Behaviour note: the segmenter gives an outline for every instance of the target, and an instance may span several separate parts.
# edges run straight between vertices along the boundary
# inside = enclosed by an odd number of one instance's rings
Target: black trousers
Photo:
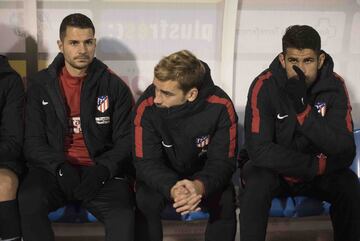
[[[57,209],[65,205],[69,201],[60,187],[57,182],[56,177],[47,171],[39,168],[31,168],[21,184],[18,196],[22,230],[24,241],[54,241],[54,236],[48,216],[48,213]],[[118,178],[114,178],[106,182],[94,199],[81,204],[96,217],[96,218],[105,225],[106,241],[133,241],[134,237],[134,196],[127,180]]]
[[[204,200],[200,205],[203,209],[209,212],[209,218],[206,230],[205,237],[205,241],[234,241],[236,230],[235,198],[234,187],[230,184],[226,189],[219,192]],[[147,185],[141,182],[137,182],[136,191],[136,198],[138,210],[137,209],[136,234],[136,241],[163,241],[163,235],[161,219],[161,213],[167,204],[171,204],[163,195],[147,186]]]
[[[271,202],[273,197],[287,195],[293,196],[298,195],[312,197],[329,202],[331,204],[330,215],[332,221],[334,233],[334,241],[360,241],[360,185],[357,176],[349,169],[340,170],[330,174],[315,177],[312,181],[290,185],[277,174],[267,169],[252,166],[249,161],[243,168],[242,177],[245,183],[245,188],[240,196],[240,241],[264,241],[265,239],[268,220],[268,214],[271,207]]]

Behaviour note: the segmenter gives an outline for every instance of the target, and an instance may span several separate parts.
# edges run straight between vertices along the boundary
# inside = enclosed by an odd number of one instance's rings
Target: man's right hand
[[[61,189],[65,194],[67,198],[71,200],[74,199],[73,191],[80,183],[80,176],[78,170],[73,166],[67,162],[65,162],[59,166],[56,173],[56,177],[59,185]]]
[[[174,201],[173,207],[177,210],[175,211],[183,215],[193,211],[197,211],[201,210],[201,208],[197,206],[199,205],[202,199],[202,195],[198,193],[197,192],[197,188],[194,187],[193,181],[187,180],[185,179],[178,182],[172,187],[171,192],[171,196]]]
[[[297,75],[287,80],[285,87],[285,91],[286,91],[293,104],[293,106],[297,114],[302,113],[306,108],[308,103],[307,96],[307,88],[306,83],[305,81],[306,77],[302,70],[298,67],[294,65],[292,66]]]

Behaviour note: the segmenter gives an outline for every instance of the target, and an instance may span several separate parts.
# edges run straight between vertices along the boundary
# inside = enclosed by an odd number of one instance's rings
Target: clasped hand
[[[174,202],[173,207],[177,210],[175,211],[183,215],[193,211],[198,211],[202,209],[199,206],[203,196],[204,192],[204,187],[201,181],[197,180],[192,181],[187,179],[182,180],[177,182],[171,189],[171,196]]]

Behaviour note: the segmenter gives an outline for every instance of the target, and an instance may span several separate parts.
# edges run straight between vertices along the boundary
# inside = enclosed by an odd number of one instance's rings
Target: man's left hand
[[[181,187],[186,189],[190,193],[186,197],[182,196],[177,197],[174,199],[174,203],[173,207],[175,208],[177,212],[183,214],[181,215],[188,213],[192,211],[196,211],[200,210],[200,207],[198,207],[202,199],[203,194],[205,193],[204,186],[202,182],[198,180],[190,181],[192,180],[183,179],[185,180],[178,181],[174,187],[175,188],[179,188]]]
[[[99,165],[90,166],[85,168],[81,176],[81,182],[79,186],[75,189],[74,193],[75,197],[79,200],[83,200],[88,201],[94,198],[98,192],[103,186],[106,180],[109,178],[110,174],[108,169],[104,166],[99,164]]]

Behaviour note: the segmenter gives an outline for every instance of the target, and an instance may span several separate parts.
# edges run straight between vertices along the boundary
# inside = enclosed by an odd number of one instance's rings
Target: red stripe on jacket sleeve
[[[232,156],[233,158],[235,154],[236,140],[236,131],[237,133],[236,127],[237,125],[235,116],[235,112],[232,104],[231,101],[225,98],[221,98],[217,96],[213,95],[206,100],[211,103],[215,103],[225,105],[226,108],[229,115],[230,120],[231,124],[229,130],[229,137],[230,139],[229,150],[228,154],[231,159]]]
[[[141,120],[143,116],[144,110],[145,112],[146,107],[153,105],[153,97],[150,97],[142,101],[136,110],[136,115],[134,120],[135,130],[135,151],[136,157],[141,158],[143,157],[143,145]]]
[[[345,82],[342,77],[337,74],[334,72],[335,77],[342,82],[343,87],[346,94],[347,100],[347,108],[346,121],[347,128],[349,132],[353,132],[353,128],[352,121],[351,112],[352,106],[351,108],[350,100],[347,89],[345,85]]]
[[[260,115],[259,110],[257,104],[257,100],[259,92],[263,84],[263,81],[269,79],[272,74],[271,72],[267,72],[267,73],[262,75],[258,78],[254,87],[251,94],[251,106],[252,114],[251,131],[254,133],[259,133],[260,127]]]

